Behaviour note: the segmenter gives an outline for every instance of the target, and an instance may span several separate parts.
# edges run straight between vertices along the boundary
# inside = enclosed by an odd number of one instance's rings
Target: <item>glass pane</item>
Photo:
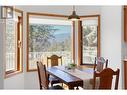
[[[22,16],[21,13],[14,11],[13,14],[13,18],[9,19],[7,17],[6,22],[6,31],[5,36],[6,34],[6,40],[5,38],[6,42],[6,71],[14,70],[18,70],[17,69],[18,64],[20,64],[21,60],[18,60],[19,61],[17,65],[17,55],[20,56],[18,55],[20,54],[20,55],[21,58],[21,53],[17,54],[17,46],[18,41],[16,40],[18,40],[18,36],[16,35],[19,35],[21,40],[22,40],[21,37],[22,39],[21,34],[22,30],[21,30],[22,28],[21,24],[20,27],[21,29],[19,29],[20,31],[18,31],[18,17],[19,15],[21,17]],[[21,52],[21,49],[20,47],[20,51],[18,52]],[[18,33],[20,34],[17,34]]]
[[[36,62],[38,61],[42,61],[43,63],[43,64],[47,65],[47,57],[49,57],[54,54],[59,55],[57,56],[62,56],[62,64],[64,64],[64,65],[70,62],[72,58],[71,49],[71,23],[64,25],[66,24],[62,23],[61,24],[62,20],[57,20],[49,19],[51,20],[45,19],[41,19],[37,18],[33,20],[32,18],[31,18],[29,26],[29,69],[36,69]]]
[[[82,37],[83,44],[81,45],[83,45],[82,48],[83,56],[82,54],[83,59],[82,57],[83,64],[93,64],[96,56],[97,56],[97,39],[98,25],[98,19],[96,18],[90,18],[88,19],[84,19],[82,24],[83,28]]]
[[[17,42],[16,37],[16,28],[17,22],[12,19],[7,19],[6,22],[6,71],[13,70],[17,69],[15,68],[16,62],[16,40]]]

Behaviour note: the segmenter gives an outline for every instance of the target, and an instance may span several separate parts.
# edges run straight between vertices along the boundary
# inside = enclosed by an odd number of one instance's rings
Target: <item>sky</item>
[[[55,24],[54,29],[60,29],[53,34],[67,34],[67,33],[71,34],[71,26],[69,25],[56,25]]]

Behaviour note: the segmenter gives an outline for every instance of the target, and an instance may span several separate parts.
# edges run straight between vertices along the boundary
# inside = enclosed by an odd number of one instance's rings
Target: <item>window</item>
[[[27,14],[28,18],[28,46],[27,67],[27,71],[33,71],[37,69],[36,61],[42,61],[43,63],[43,64],[47,65],[47,57],[51,57],[49,56],[56,54],[54,55],[62,56],[62,64],[65,65],[71,62],[73,58],[72,47],[72,22],[67,20],[66,21],[66,17],[60,17],[45,15],[35,14],[29,13]]]
[[[82,22],[80,24],[82,28],[80,32],[81,32],[81,45],[80,43],[81,50],[79,50],[81,53],[81,64],[93,64],[95,59],[95,57],[100,56],[100,27],[99,22],[100,24],[99,19],[100,19],[99,17],[101,16],[92,16],[94,17],[89,16],[91,17],[86,17],[82,18]]]
[[[17,73],[22,72],[22,30],[23,26],[22,28],[23,24],[22,26],[23,22],[22,24],[23,20],[22,22],[23,14],[24,13],[20,10],[13,8],[13,18],[6,18],[5,20],[6,22],[5,27],[6,25],[5,40],[5,64],[6,62],[5,68],[6,66],[5,73],[5,77],[7,77],[13,75]],[[5,7],[5,8],[7,11],[8,7]],[[9,14],[6,12],[6,15],[9,15],[11,14]]]

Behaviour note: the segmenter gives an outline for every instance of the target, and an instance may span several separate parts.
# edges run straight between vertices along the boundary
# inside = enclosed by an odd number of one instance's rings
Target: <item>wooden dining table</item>
[[[58,66],[54,66],[56,67],[51,67],[47,68],[47,72],[48,74],[53,76],[57,78],[63,83],[67,85],[69,89],[74,89],[74,87],[79,87],[79,86],[83,88],[83,82],[84,84],[83,79],[80,78],[71,74],[64,70],[58,68]]]

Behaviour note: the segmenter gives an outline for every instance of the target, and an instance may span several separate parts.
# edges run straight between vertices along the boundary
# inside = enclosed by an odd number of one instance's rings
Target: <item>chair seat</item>
[[[60,87],[62,86],[56,85],[48,88],[50,89],[48,90],[64,90],[64,88]]]

